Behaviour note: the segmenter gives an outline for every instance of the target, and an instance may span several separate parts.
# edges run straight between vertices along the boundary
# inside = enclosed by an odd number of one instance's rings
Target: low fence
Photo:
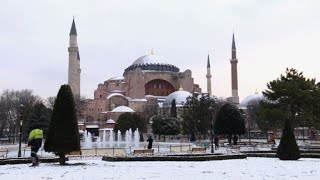
[[[133,154],[133,151],[139,149],[144,149],[144,147],[122,147],[124,148],[118,147],[113,147],[109,148],[98,148],[82,149],[79,151],[75,152],[71,152],[70,155],[106,155],[114,157],[115,156],[125,156],[129,154]],[[167,145],[169,146],[157,145],[153,146],[154,152],[155,153],[177,153],[182,152],[180,153],[191,151],[193,146],[190,144],[186,145]]]
[[[68,154],[68,155],[72,156],[73,155],[96,155],[101,156],[99,155],[118,156],[125,156],[131,154],[133,154],[133,151],[137,149],[145,149],[145,147],[111,147],[99,148],[95,147],[93,148],[84,148],[79,151],[75,151]],[[180,153],[191,151],[194,146],[195,148],[195,145],[191,144],[176,144],[172,145],[169,143],[155,143],[153,147],[151,148],[154,149],[154,154],[163,153]],[[18,155],[18,150],[17,148],[3,149],[5,148],[1,149],[0,150],[0,159],[13,158],[17,157]],[[43,148],[39,148],[38,155],[41,157],[53,157],[56,156],[52,153],[45,152]],[[26,147],[25,147],[21,149],[21,156],[22,158],[29,157],[31,152],[30,148]],[[197,145],[196,147],[202,147],[201,145]]]

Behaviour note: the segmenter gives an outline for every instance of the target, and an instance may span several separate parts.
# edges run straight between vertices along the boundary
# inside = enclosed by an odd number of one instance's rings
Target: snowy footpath
[[[195,162],[110,162],[99,160],[72,160],[68,163],[78,163],[77,165],[61,166],[59,164],[43,163],[38,167],[29,167],[29,164],[5,165],[0,166],[0,180],[33,180],[37,179],[46,180],[54,179],[81,180],[119,179],[124,180],[147,179],[146,180],[154,179],[163,180],[171,179],[174,180],[185,180],[228,179],[232,180],[239,179],[247,180],[249,179],[253,180],[266,179],[272,180],[276,179],[283,180],[292,180],[296,179],[303,180],[318,180],[320,177],[320,159],[301,159],[297,161],[281,161],[275,158],[246,158],[248,159],[234,160],[213,161]]]

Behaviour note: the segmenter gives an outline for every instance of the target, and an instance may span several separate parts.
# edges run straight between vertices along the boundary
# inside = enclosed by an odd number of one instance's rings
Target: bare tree
[[[47,98],[45,104],[47,107],[48,108],[53,110],[55,99],[56,101],[56,96],[51,96]]]
[[[24,117],[26,117],[28,113],[34,104],[42,101],[40,97],[36,95],[34,95],[32,90],[24,89],[26,90],[19,90],[21,91],[13,90],[4,90],[0,95],[0,137],[6,136],[9,138],[9,142],[12,142],[12,138],[17,134],[19,126],[20,119],[20,115],[19,108],[20,104],[23,104],[26,108],[24,112]]]

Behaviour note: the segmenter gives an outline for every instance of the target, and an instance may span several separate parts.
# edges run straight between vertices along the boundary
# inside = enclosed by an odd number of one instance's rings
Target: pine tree
[[[25,123],[25,128],[26,136],[28,136],[28,133],[32,131],[35,127],[42,129],[45,137],[47,135],[50,118],[51,110],[46,107],[43,103],[38,103],[33,106],[29,115]]]
[[[311,79],[304,77],[303,72],[299,72],[298,70],[291,68],[292,69],[287,68],[285,73],[275,80],[271,81],[267,84],[267,89],[262,94],[269,100],[276,102],[280,107],[279,109],[286,114],[287,118],[290,117],[291,121],[291,124],[293,127],[298,126],[303,127],[307,126],[312,127],[318,127],[319,116],[320,112],[319,108],[320,92],[320,87],[318,82],[317,84],[315,79]]]
[[[292,126],[291,128],[291,123],[289,118],[288,117],[285,121],[284,127],[281,138],[280,143],[277,150],[277,155],[280,160],[298,160],[300,157],[300,151],[295,139],[295,138]]]
[[[80,151],[80,142],[79,133],[76,114],[74,98],[71,89],[69,85],[62,85],[58,93],[57,98],[55,101],[53,110],[50,122],[49,128],[44,147],[45,151],[49,152],[53,152],[60,157],[60,163],[61,165],[65,164],[65,154],[74,151]]]
[[[153,133],[159,135],[164,135],[164,142],[165,140],[165,135],[176,135],[180,133],[180,122],[176,119],[178,118],[170,117],[157,116],[153,118],[152,129]]]
[[[145,125],[143,120],[138,114],[134,113],[124,113],[120,115],[115,126],[114,130],[116,133],[119,129],[121,132],[121,133],[125,133],[125,131],[130,129],[135,130],[138,128],[139,132],[140,131],[144,128]]]
[[[224,104],[218,112],[216,118],[214,128],[214,133],[217,134],[223,134],[228,135],[228,139],[230,145],[231,142],[231,138],[233,134],[244,134],[245,132],[245,127],[244,118],[240,112],[238,108],[230,104]]]

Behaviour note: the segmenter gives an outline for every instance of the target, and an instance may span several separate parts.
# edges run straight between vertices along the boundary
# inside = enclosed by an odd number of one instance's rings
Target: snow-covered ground
[[[158,179],[165,180],[169,179],[180,180],[186,180],[190,179],[195,180],[199,179],[203,180],[210,179],[240,179],[247,180],[270,179],[292,180],[297,179],[302,180],[318,180],[320,176],[320,159],[301,159],[297,161],[281,161],[275,158],[246,158],[248,159],[236,160],[210,161],[200,162],[111,162],[103,161],[98,159],[94,160],[73,160],[68,163],[85,163],[80,165],[62,166],[56,163],[43,163],[38,167],[29,167],[29,164],[11,165],[4,165],[0,166],[0,179],[3,180],[55,179],[87,179],[120,179],[124,180],[139,179]]]

